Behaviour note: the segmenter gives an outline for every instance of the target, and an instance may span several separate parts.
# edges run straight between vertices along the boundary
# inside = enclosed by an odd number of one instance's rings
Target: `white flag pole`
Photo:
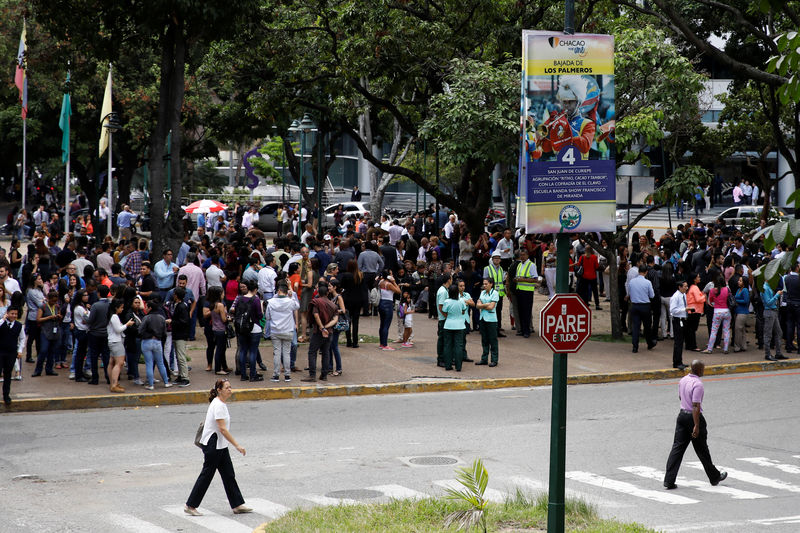
[[[107,235],[112,235],[112,217],[115,209],[114,208],[115,205],[112,198],[112,156],[113,134],[113,130],[108,127],[108,158],[107,181],[107,206],[109,210],[109,215],[107,218]],[[109,78],[111,75],[112,65],[109,63]],[[113,100],[109,94],[109,98],[113,103]],[[110,124],[110,118],[109,120],[109,126]]]

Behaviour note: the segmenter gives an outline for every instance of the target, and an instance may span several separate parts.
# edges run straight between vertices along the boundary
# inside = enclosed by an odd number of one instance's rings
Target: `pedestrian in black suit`
[[[0,363],[2,366],[3,386],[2,387],[4,404],[8,405],[11,403],[10,390],[12,373],[15,362],[20,361],[20,364],[25,345],[26,337],[21,323],[17,321],[20,310],[16,307],[9,307],[5,315],[0,321]]]

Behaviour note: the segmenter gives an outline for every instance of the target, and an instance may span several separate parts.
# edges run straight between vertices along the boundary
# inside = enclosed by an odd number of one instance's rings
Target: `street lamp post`
[[[305,113],[301,121],[294,120],[289,129],[290,132],[300,132],[301,150],[300,172],[299,181],[298,208],[298,233],[302,232],[302,205],[304,185],[304,171],[306,136],[307,132],[313,132],[317,131],[315,123],[309,114]]]
[[[104,122],[107,117],[108,121],[102,126],[108,130],[109,137],[108,140],[108,157],[107,180],[107,194],[109,213],[107,220],[107,235],[112,235],[112,219],[114,203],[112,197],[112,158],[113,134],[121,130],[122,126],[119,121],[117,112],[112,112],[102,118]]]

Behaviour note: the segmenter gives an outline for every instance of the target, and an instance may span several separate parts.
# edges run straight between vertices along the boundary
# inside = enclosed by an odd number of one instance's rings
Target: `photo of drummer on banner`
[[[561,150],[568,146],[575,146],[581,155],[581,159],[606,159],[608,150],[607,145],[613,142],[614,120],[608,121],[597,129],[598,115],[597,110],[600,97],[600,92],[597,82],[590,76],[567,75],[559,77],[555,103],[547,103],[540,116],[547,117],[537,125],[536,113],[528,115],[528,140],[527,145],[530,161],[554,159]],[[609,109],[611,116],[613,118],[613,109]],[[610,119],[608,111],[605,116]]]

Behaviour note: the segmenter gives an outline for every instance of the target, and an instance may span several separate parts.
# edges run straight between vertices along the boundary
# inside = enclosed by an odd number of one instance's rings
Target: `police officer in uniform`
[[[497,318],[498,338],[507,336],[502,332],[501,321],[503,305],[503,298],[505,295],[505,272],[501,265],[501,255],[499,251],[494,251],[491,256],[490,264],[484,268],[483,275],[483,279],[491,279],[494,284],[494,288],[500,296],[495,309]]]
[[[517,303],[518,307],[519,321],[518,327],[520,331],[525,338],[529,338],[531,333],[531,322],[532,308],[535,286],[538,279],[538,273],[535,265],[529,258],[527,249],[521,248],[519,254],[520,261],[516,266],[515,274]]]

